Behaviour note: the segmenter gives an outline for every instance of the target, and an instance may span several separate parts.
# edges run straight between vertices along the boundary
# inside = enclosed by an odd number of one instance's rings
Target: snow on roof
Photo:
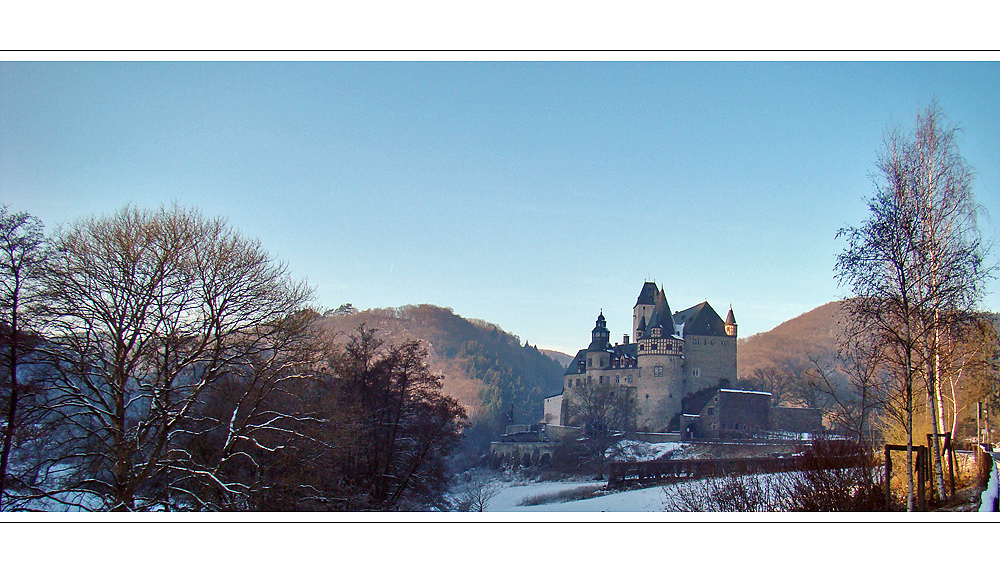
[[[720,392],[738,393],[753,394],[766,395],[770,396],[773,394],[769,392],[757,391],[741,390],[733,389],[720,389]]]

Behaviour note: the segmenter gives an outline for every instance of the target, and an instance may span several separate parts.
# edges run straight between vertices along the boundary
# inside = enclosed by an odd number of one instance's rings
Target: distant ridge
[[[568,367],[574,356],[572,356],[556,350],[540,349],[540,352],[546,356],[558,362],[564,369]]]

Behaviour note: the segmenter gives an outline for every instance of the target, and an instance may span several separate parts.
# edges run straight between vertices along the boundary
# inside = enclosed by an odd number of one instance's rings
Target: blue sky
[[[960,151],[978,172],[976,195],[989,213],[980,223],[988,240],[1000,233],[1000,65],[994,62],[384,62],[0,63],[0,201],[40,217],[49,229],[83,216],[114,211],[126,203],[150,208],[173,201],[226,217],[316,287],[318,306],[335,307],[348,301],[361,308],[427,303],[451,307],[459,314],[491,321],[541,347],[572,351],[584,345],[601,308],[616,339],[630,328],[632,306],[644,280],[660,282],[675,311],[708,300],[722,315],[732,303],[743,336],[765,330],[844,294],[833,279],[834,258],[845,246],[834,238],[837,228],[862,222],[881,134],[890,125],[910,126],[917,109],[936,98],[947,116],[962,127]],[[1000,311],[996,281],[983,306]]]

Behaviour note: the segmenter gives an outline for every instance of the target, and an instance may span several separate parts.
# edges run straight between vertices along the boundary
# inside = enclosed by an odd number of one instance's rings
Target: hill
[[[749,377],[757,368],[772,366],[798,371],[807,367],[810,356],[818,358],[830,358],[836,355],[838,346],[837,338],[843,331],[843,325],[839,316],[841,304],[838,300],[823,305],[780,324],[769,331],[738,340],[738,375],[741,379]]]
[[[564,369],[569,367],[570,362],[573,360],[573,356],[564,353],[559,351],[543,349],[539,351],[546,356],[558,362]]]
[[[401,342],[407,339],[419,339],[427,345],[431,370],[443,375],[444,391],[461,402],[475,419],[493,421],[498,427],[505,421],[507,412],[513,407],[515,423],[535,423],[541,418],[542,398],[561,391],[563,366],[527,342],[522,343],[517,336],[504,331],[497,325],[480,320],[461,317],[448,308],[423,304],[399,307],[328,313],[320,319],[320,324],[342,341],[361,324],[378,329],[380,337],[393,342]]]

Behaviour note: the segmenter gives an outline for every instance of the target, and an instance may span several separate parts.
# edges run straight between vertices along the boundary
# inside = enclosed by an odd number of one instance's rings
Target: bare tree
[[[568,411],[569,424],[583,428],[583,435],[576,445],[578,450],[577,455],[596,470],[598,479],[602,479],[604,466],[609,454],[609,449],[613,449],[624,438],[635,431],[636,410],[633,392],[629,387],[609,383],[607,384],[588,384],[583,387],[574,389],[574,396]],[[617,452],[611,451],[612,456]]]
[[[817,358],[810,358],[814,365],[809,381],[819,392],[827,396],[828,412],[834,422],[860,443],[872,444],[875,433],[874,422],[876,415],[884,406],[889,387],[888,374],[883,364],[882,349],[868,332],[855,332],[848,328],[840,341],[840,349],[834,366],[829,369],[822,366]],[[845,374],[846,384],[837,384],[830,374],[831,369]]]
[[[38,219],[26,213],[10,214],[5,204],[0,209],[0,310],[3,314],[0,323],[3,345],[6,350],[5,362],[6,376],[9,386],[6,403],[2,452],[0,456],[0,510],[4,505],[9,461],[15,433],[19,427],[18,410],[22,383],[18,371],[37,336],[31,335],[31,325],[35,310],[40,302],[40,281],[47,251],[42,224]]]
[[[164,475],[170,480],[161,486],[167,492],[184,492],[183,502],[199,509],[244,510],[300,508],[298,496],[317,501],[326,496],[322,480],[316,481],[299,472],[289,472],[288,463],[323,455],[325,449],[336,447],[323,427],[332,421],[311,399],[322,398],[308,388],[325,380],[320,364],[324,348],[312,329],[315,317],[313,311],[305,310],[288,316],[277,322],[265,338],[249,337],[236,341],[224,372],[207,388],[186,421],[179,425],[178,434],[187,433],[187,438],[179,438],[163,461]],[[288,489],[280,503],[268,490]],[[293,489],[301,489],[302,495],[296,496]],[[319,507],[330,509],[320,502]]]
[[[59,433],[54,435],[45,481],[35,484],[35,497],[76,498],[85,508],[135,510],[174,504],[174,496],[192,495],[190,490],[179,489],[180,477],[213,480],[222,489],[233,490],[214,467],[198,467],[184,462],[192,457],[186,450],[203,397],[224,380],[247,374],[248,364],[278,360],[289,340],[289,322],[311,296],[310,288],[291,280],[284,265],[275,263],[257,241],[244,238],[223,221],[176,207],[147,212],[129,206],[110,216],[85,219],[58,233],[46,280],[54,377],[50,391],[52,412],[59,422]],[[254,439],[253,435],[238,435],[239,408],[225,426],[226,444]],[[278,415],[242,427],[277,426]]]
[[[925,372],[924,379],[931,414],[932,430],[936,435],[944,430],[944,418],[941,385],[942,371],[951,368],[942,362],[942,337],[956,322],[972,318],[971,311],[981,295],[988,270],[984,267],[976,216],[979,209],[972,195],[974,173],[958,151],[956,140],[957,128],[949,125],[936,103],[932,104],[918,116],[916,128],[910,143],[910,156],[916,176],[912,187],[920,213],[921,265],[928,271],[922,274],[920,287],[931,304],[920,316],[929,335],[921,339],[920,349],[924,355]],[[945,496],[940,444],[933,440],[934,473],[939,496]]]
[[[939,432],[940,335],[945,322],[966,313],[978,302],[988,270],[983,263],[985,255],[975,222],[976,205],[971,194],[972,172],[958,153],[954,138],[956,129],[945,127],[942,114],[933,104],[918,116],[916,129],[913,135],[896,130],[885,135],[883,151],[879,158],[876,194],[869,202],[870,217],[862,226],[841,229],[837,236],[847,238],[848,246],[837,258],[836,271],[841,284],[851,287],[853,296],[845,301],[845,308],[858,329],[870,331],[885,350],[883,357],[898,378],[907,435],[907,462],[912,468],[913,422],[913,393],[918,383],[923,382],[932,414],[933,432]],[[944,497],[940,450],[935,440],[934,457],[935,476],[939,492]],[[913,510],[913,475],[908,480],[908,510]]]
[[[427,365],[427,349],[418,341],[408,341],[398,345],[386,343],[377,336],[377,331],[361,324],[342,351],[331,357],[332,368],[339,380],[344,403],[353,405],[356,417],[353,423],[358,435],[357,450],[342,471],[359,504],[352,509],[402,509],[435,506],[444,507],[444,491],[451,477],[447,459],[458,444],[466,416],[464,410],[456,400],[442,393],[441,376],[431,373]]]
[[[755,390],[770,392],[772,396],[772,407],[785,405],[792,400],[795,394],[794,381],[795,375],[787,369],[772,366],[757,367],[746,380]]]
[[[457,504],[458,511],[477,512],[486,512],[489,505],[489,501],[503,490],[494,472],[478,468],[469,471],[466,476],[466,481],[460,489]]]

